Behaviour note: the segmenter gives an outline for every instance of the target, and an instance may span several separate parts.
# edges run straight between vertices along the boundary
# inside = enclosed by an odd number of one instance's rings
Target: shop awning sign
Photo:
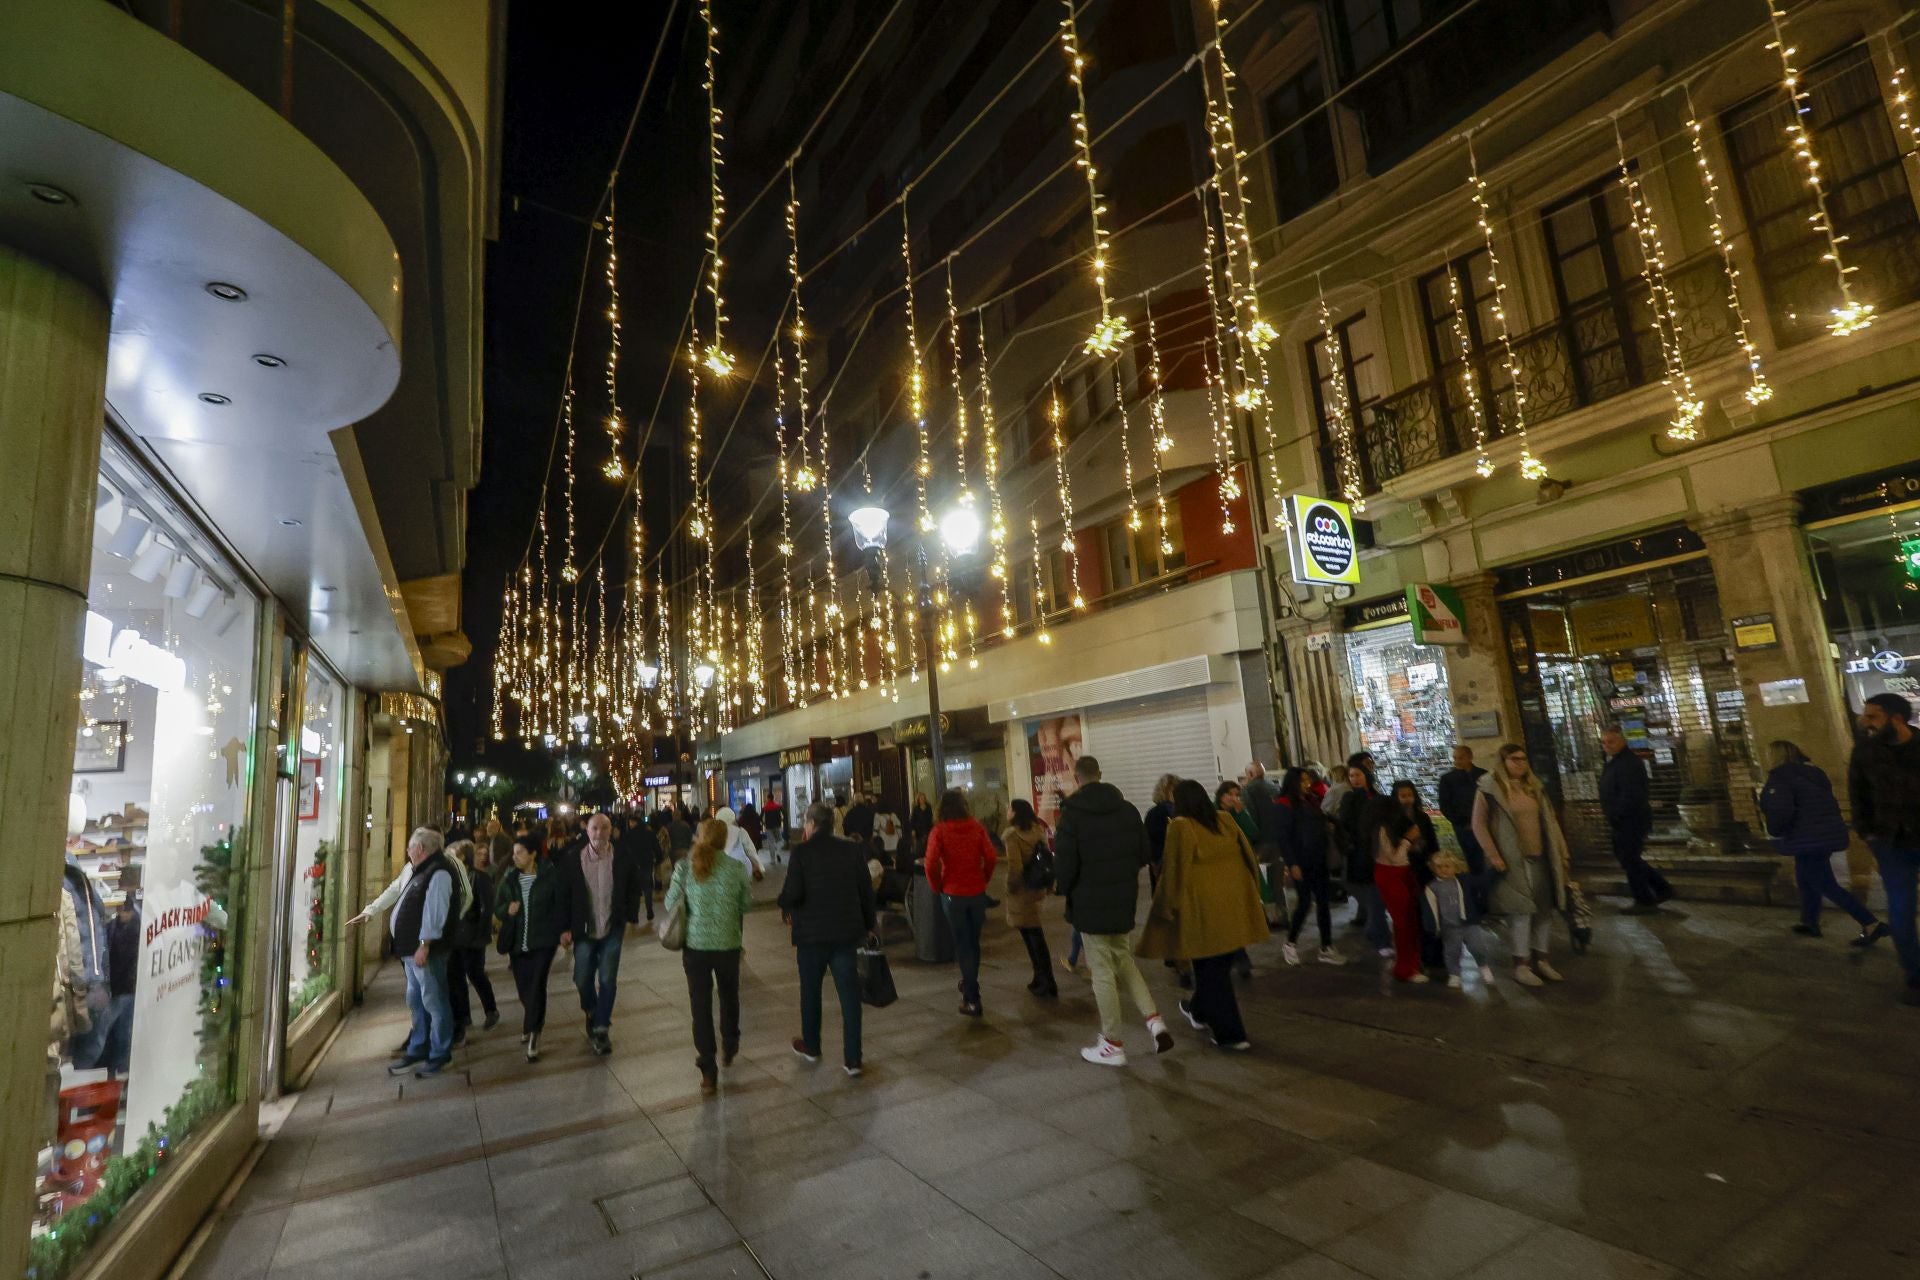
[[[1351,508],[1348,504],[1337,500],[1296,493],[1289,500],[1292,518],[1288,541],[1294,581],[1308,585],[1357,584],[1360,580],[1357,542]]]
[[[1464,625],[1464,604],[1455,588],[1437,584],[1415,583],[1406,587],[1407,606],[1412,625],[1414,642],[1423,645],[1467,645],[1467,635]]]

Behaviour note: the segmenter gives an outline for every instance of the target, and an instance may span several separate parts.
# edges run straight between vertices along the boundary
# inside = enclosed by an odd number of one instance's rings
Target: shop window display
[[[33,1280],[54,1280],[68,1273],[120,1210],[200,1126],[229,1102],[232,995],[226,953],[253,765],[255,600],[222,554],[186,520],[132,457],[109,438],[103,451],[83,647],[80,725],[76,736],[53,992],[30,1270]]]
[[[289,1021],[334,988],[333,943],[338,927],[337,883],[339,874],[345,751],[342,736],[344,710],[344,686],[313,656],[308,660],[300,725],[294,843],[294,875],[289,904],[288,941]]]
[[[1833,642],[1850,716],[1857,716],[1868,697],[1888,691],[1920,703],[1920,506],[1862,516],[1810,530],[1808,536],[1829,634]]]
[[[1439,777],[1451,768],[1454,726],[1444,653],[1439,647],[1415,644],[1410,621],[1372,629],[1348,632],[1346,646],[1361,744],[1375,756],[1377,774],[1383,788],[1397,779],[1412,780],[1429,808],[1436,804]]]

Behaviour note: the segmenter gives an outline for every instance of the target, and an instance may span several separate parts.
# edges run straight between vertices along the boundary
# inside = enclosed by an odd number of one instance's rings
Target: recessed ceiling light
[[[234,284],[216,281],[207,283],[204,287],[209,294],[224,301],[235,302],[245,301],[248,296],[244,289]]]
[[[260,353],[252,356],[252,361],[263,368],[274,369],[284,368],[287,363],[285,359],[268,353]]]
[[[301,527],[303,521],[293,518],[282,518],[279,522],[283,527],[294,528]]]
[[[43,203],[51,205],[68,205],[75,202],[72,196],[64,190],[50,184],[36,182],[27,184],[27,190],[32,197]]]
[[[230,404],[230,397],[219,393],[203,392],[198,395],[199,400],[210,405],[220,406]]]
[[[333,586],[321,586],[317,589],[324,593],[333,593],[337,591],[337,587]]]

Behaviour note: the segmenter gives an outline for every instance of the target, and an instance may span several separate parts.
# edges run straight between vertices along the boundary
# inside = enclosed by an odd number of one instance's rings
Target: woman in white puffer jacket
[[[724,855],[740,863],[754,881],[764,879],[764,869],[757,856],[752,839],[738,824],[736,812],[731,807],[722,807],[715,811],[712,816],[726,825],[728,833],[723,851]]]

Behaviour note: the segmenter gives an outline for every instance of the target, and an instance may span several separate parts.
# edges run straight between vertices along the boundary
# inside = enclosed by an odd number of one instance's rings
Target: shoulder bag
[[[662,912],[656,927],[656,934],[662,947],[671,951],[680,951],[685,947],[688,909],[688,887],[682,878],[688,861],[683,859],[675,868],[673,879],[681,882],[682,892],[678,900]]]

